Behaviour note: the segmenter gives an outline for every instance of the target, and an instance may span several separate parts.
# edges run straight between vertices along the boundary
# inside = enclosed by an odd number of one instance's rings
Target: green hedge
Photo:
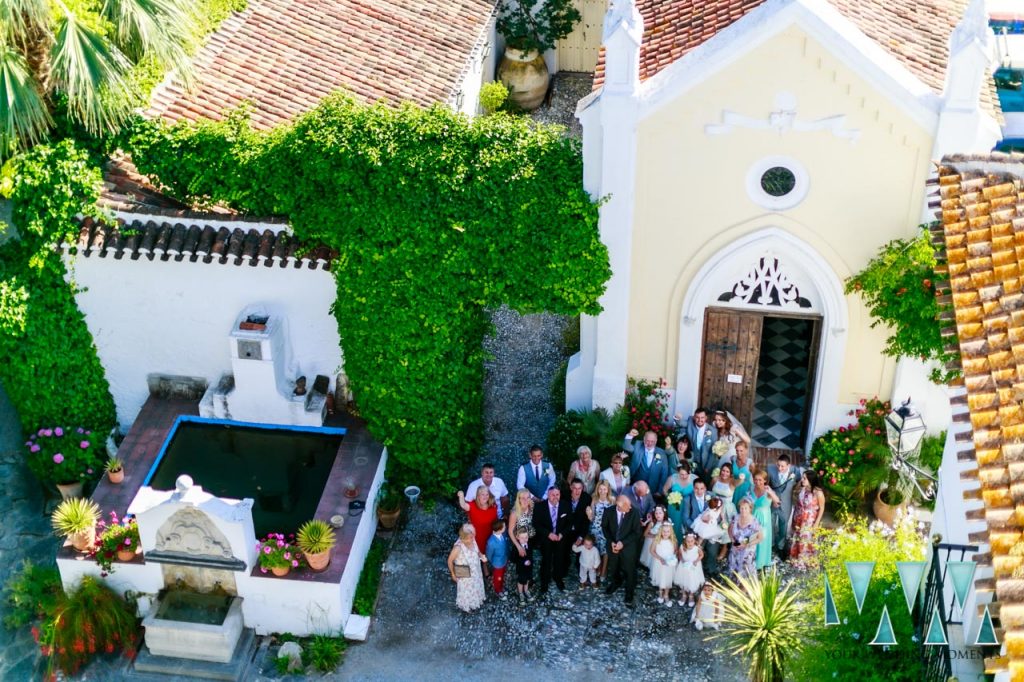
[[[250,130],[242,110],[223,122],[165,127],[152,123],[140,123],[129,144],[137,167],[182,200],[223,203],[257,215],[286,215],[299,239],[328,245],[338,251],[333,266],[339,293],[333,306],[352,390],[371,431],[388,446],[392,464],[389,479],[419,485],[427,492],[451,493],[482,442],[483,339],[492,329],[487,309],[505,303],[522,312],[595,313],[609,273],[607,253],[597,234],[597,208],[583,188],[579,142],[564,138],[561,130],[500,113],[471,121],[444,108],[367,106],[338,94],[295,122],[265,134]]]

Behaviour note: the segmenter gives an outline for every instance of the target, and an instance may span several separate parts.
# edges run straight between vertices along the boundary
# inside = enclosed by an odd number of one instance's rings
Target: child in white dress
[[[579,554],[579,571],[580,587],[585,588],[591,586],[597,586],[597,572],[601,562],[601,557],[599,551],[595,546],[596,538],[592,535],[587,535],[581,544],[572,546],[572,551]]]
[[[724,543],[729,542],[727,528],[722,519],[723,503],[718,497],[712,497],[703,513],[693,522],[691,528],[699,539],[717,543]]]
[[[650,548],[655,538],[659,536],[662,526],[667,520],[667,511],[665,507],[659,505],[654,508],[652,515],[652,522],[646,533],[640,556],[640,563],[648,569],[652,569],[652,556]]]
[[[706,582],[696,604],[691,619],[694,624],[695,629],[699,631],[706,627],[719,630],[723,611],[722,597],[714,588],[712,583]]]
[[[681,590],[679,605],[683,606],[684,602],[688,601],[688,606],[694,607],[694,598],[704,582],[704,577],[702,567],[703,551],[697,544],[697,537],[692,533],[688,533],[685,537],[683,546],[679,548],[679,561],[674,572],[673,581]]]
[[[674,529],[671,523],[662,523],[658,537],[652,542],[649,552],[651,561],[651,581],[659,590],[659,596],[657,600],[659,604],[667,603],[671,608],[672,602],[670,595],[674,575],[678,561],[677,557],[678,547],[675,537]]]

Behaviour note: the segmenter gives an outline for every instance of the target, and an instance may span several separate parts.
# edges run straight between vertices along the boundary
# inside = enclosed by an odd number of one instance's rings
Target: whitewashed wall
[[[76,256],[69,265],[73,278],[83,290],[76,297],[97,346],[116,405],[120,429],[128,430],[148,396],[147,376],[151,373],[203,377],[213,384],[232,367],[228,334],[238,313],[248,304],[262,304],[286,317],[293,359],[311,382],[316,373],[330,377],[333,382],[342,365],[339,337],[330,307],[336,297],[336,285],[330,271],[228,264],[166,261],[92,256]]]
[[[484,32],[470,56],[451,104],[456,111],[463,113],[472,118],[480,113],[479,98],[481,89],[484,84],[494,80],[498,55],[497,44],[498,38],[495,28],[495,16],[486,25]],[[455,96],[461,93],[461,103],[455,100]]]

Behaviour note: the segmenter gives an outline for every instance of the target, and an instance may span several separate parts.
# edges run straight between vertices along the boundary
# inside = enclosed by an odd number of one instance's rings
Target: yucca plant
[[[100,515],[100,510],[96,503],[88,499],[75,497],[67,499],[61,502],[54,512],[51,518],[52,525],[58,536],[66,537],[94,530]]]
[[[111,456],[108,460],[105,465],[105,469],[107,473],[115,473],[119,472],[123,470],[123,464],[121,460],[115,456]]]
[[[724,640],[727,652],[750,662],[749,678],[754,682],[782,682],[787,661],[802,648],[802,613],[791,583],[784,586],[776,569],[762,575],[740,575],[736,581],[724,578],[719,589],[723,599],[722,630],[712,634],[709,639]]]
[[[333,528],[327,523],[321,520],[311,520],[302,525],[297,534],[297,543],[302,552],[308,554],[318,554],[332,549],[336,542],[336,536]]]
[[[0,0],[0,159],[44,140],[53,127],[57,107],[71,121],[94,135],[115,131],[124,123],[133,108],[142,103],[138,92],[134,92],[130,70],[144,60],[165,70],[174,69],[188,79],[189,63],[187,48],[195,33],[195,0],[104,0],[95,3],[70,0]]]

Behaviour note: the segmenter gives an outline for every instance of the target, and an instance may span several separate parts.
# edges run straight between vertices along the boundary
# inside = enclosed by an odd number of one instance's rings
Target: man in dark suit
[[[670,474],[669,470],[668,457],[664,450],[657,446],[657,435],[652,430],[645,433],[642,440],[634,444],[633,440],[640,434],[636,429],[632,429],[623,439],[623,449],[630,454],[631,477],[633,481],[645,481],[652,490],[660,494]]]
[[[584,489],[583,481],[575,478],[570,485],[570,494],[568,503],[571,508],[570,516],[571,520],[566,542],[563,543],[563,549],[565,553],[564,562],[567,571],[571,567],[573,554],[571,550],[573,546],[582,544],[584,537],[590,533],[590,521],[587,511],[591,504],[591,497]]]
[[[674,417],[676,424],[680,426],[678,437],[685,433],[691,444],[691,459],[695,474],[699,477],[710,481],[710,475],[718,462],[712,451],[712,447],[717,439],[717,435],[713,426],[708,423],[708,412],[706,408],[700,406],[694,413],[692,417],[687,418],[684,425],[682,414],[678,412]]]
[[[616,510],[606,510],[602,519],[602,531],[608,544],[608,560],[606,574],[609,583],[605,592],[610,596],[625,582],[625,605],[631,607],[634,603],[634,596],[637,580],[637,569],[638,557],[642,542],[642,528],[639,516],[626,495],[620,495],[616,502]]]
[[[629,499],[632,507],[637,513],[643,525],[649,523],[653,514],[655,502],[649,486],[645,481],[638,481],[626,489],[623,494]]]
[[[560,491],[556,486],[547,490],[546,501],[535,504],[532,521],[541,556],[540,577],[540,594],[546,593],[552,578],[560,591],[565,591],[564,578],[567,572],[566,560],[569,543],[568,536],[572,522],[572,510],[569,502],[560,500]]]

